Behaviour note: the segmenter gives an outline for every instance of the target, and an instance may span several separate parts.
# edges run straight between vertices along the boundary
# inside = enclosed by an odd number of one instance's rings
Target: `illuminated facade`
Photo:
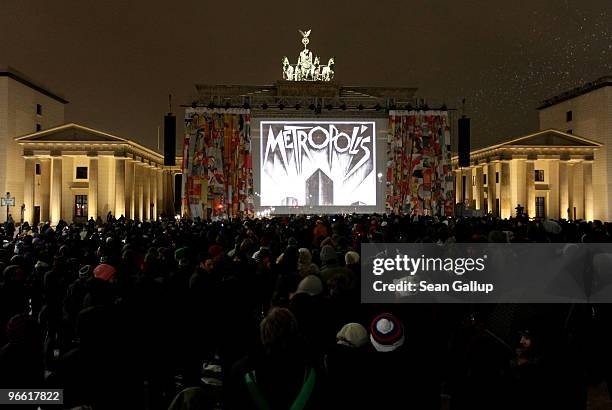
[[[11,68],[0,68],[0,194],[4,197],[8,191],[11,197],[15,198],[15,207],[9,210],[15,220],[20,220],[20,209],[24,201],[24,190],[25,160],[22,154],[22,148],[13,140],[17,136],[32,133],[40,130],[44,130],[64,123],[64,108],[67,101],[60,96],[34,83],[22,74]],[[4,222],[6,218],[5,208],[0,211],[0,222]]]
[[[292,81],[282,80],[268,86],[197,84],[198,98],[185,111],[185,137],[183,147],[183,162],[182,213],[195,217],[255,216],[259,214],[404,212],[419,215],[450,215],[454,201],[453,180],[450,163],[452,111],[443,106],[436,110],[421,106],[414,97],[416,89],[401,87],[348,87],[333,81]]]
[[[24,220],[31,224],[49,221],[54,225],[61,219],[68,222],[81,222],[93,217],[105,219],[109,212],[117,217],[123,215],[132,219],[145,220],[156,218],[163,213],[174,215],[174,175],[179,172],[178,167],[167,167],[163,165],[163,155],[130,140],[79,125],[64,123],[64,108],[66,100],[29,80],[21,73],[9,68],[0,71],[0,191],[4,197],[8,191],[15,200],[15,206],[9,210],[15,221]],[[0,214],[0,222],[4,222],[7,213],[3,210]]]
[[[553,128],[587,138],[603,145],[601,149],[596,150],[593,163],[593,213],[595,218],[606,221],[612,221],[612,80],[612,76],[607,76],[599,79],[546,100],[538,109],[540,129],[546,129]]]
[[[453,158],[455,181],[455,201],[467,205],[467,214],[482,214],[490,212],[500,217],[507,218],[516,214],[516,208],[519,204],[530,217],[597,220],[610,221],[612,217],[612,118],[612,77],[604,77],[546,100],[539,108],[540,131],[496,145],[472,151],[470,156],[471,166],[461,169],[457,167],[457,157]]]
[[[109,212],[116,217],[124,216],[139,220],[155,219],[163,213],[174,215],[174,174],[178,169],[163,166],[163,155],[132,141],[76,124],[66,124],[57,127],[16,138],[16,143],[21,147],[25,164],[24,176],[21,180],[24,192],[24,220],[32,224],[49,220],[53,226],[61,219],[70,222],[83,222],[90,218],[105,218]]]
[[[599,216],[593,214],[594,200],[593,162],[597,151],[602,148],[601,143],[552,129],[538,132],[492,146],[472,151],[470,156],[471,166],[463,168],[457,168],[457,157],[453,158],[455,178],[455,202],[466,204],[470,213],[483,214],[490,213],[505,218],[517,215],[515,208],[520,205],[528,216],[535,217],[582,219],[591,220]]]

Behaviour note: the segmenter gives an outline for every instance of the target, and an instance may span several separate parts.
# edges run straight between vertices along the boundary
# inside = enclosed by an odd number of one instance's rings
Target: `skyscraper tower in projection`
[[[305,191],[306,193],[305,204],[312,206],[320,206],[333,205],[334,202],[333,197],[333,180],[328,176],[319,168],[313,172],[313,174],[305,181],[306,187]]]

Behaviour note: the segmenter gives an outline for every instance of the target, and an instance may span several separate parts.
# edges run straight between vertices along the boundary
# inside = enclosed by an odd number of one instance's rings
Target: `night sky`
[[[445,0],[376,1],[366,0],[322,1],[142,1],[0,0],[0,65],[11,66],[71,101],[66,108],[66,121],[81,123],[156,147],[157,130],[168,107],[168,93],[174,96],[176,115],[183,116],[178,104],[191,102],[195,94],[194,83],[245,84],[270,84],[281,78],[281,57],[287,54],[293,63],[302,47],[298,29],[312,29],[310,49],[325,61],[331,55],[336,57],[336,80],[344,85],[400,86],[418,87],[418,96],[425,99],[430,106],[443,103],[458,108],[463,97],[467,98],[467,114],[472,117],[473,148],[538,129],[536,108],[540,101],[583,83],[612,73],[612,4],[610,0],[455,1]]]

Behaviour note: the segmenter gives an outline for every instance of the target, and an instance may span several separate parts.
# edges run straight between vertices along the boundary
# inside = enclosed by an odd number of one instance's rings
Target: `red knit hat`
[[[93,274],[95,278],[98,278],[107,281],[109,281],[114,278],[115,274],[116,274],[116,270],[113,266],[106,264],[100,264],[94,269]]]
[[[209,257],[214,258],[219,255],[223,253],[223,247],[217,244],[212,244],[214,245],[210,245],[208,249],[208,253]]]
[[[31,317],[25,314],[19,314],[12,317],[8,322],[6,326],[6,333],[8,341],[12,343],[19,343],[24,342],[31,338],[35,335],[36,325],[36,321]]]

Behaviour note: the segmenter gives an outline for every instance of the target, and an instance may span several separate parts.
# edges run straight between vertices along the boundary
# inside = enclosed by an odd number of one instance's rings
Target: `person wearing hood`
[[[368,379],[370,375],[367,366],[368,355],[371,349],[368,331],[361,324],[353,322],[344,325],[336,334],[336,344],[331,347],[324,357],[324,363],[328,379],[330,391],[335,392],[330,397],[334,408],[359,408],[361,403],[367,402],[369,394]]]
[[[439,381],[434,377],[435,371],[432,367],[433,358],[425,356],[417,345],[417,339],[407,341],[406,329],[400,319],[392,313],[381,313],[373,318],[369,328],[369,338],[374,351],[369,360],[369,370],[374,377],[369,380],[373,383],[370,386],[371,391],[379,391],[392,392],[401,394],[387,394],[378,396],[380,408],[392,409],[409,408],[428,410],[440,409],[440,400]],[[409,347],[410,342],[415,345]],[[409,367],[405,363],[410,363]]]
[[[343,266],[339,262],[336,251],[331,245],[326,245],[322,247],[320,254],[321,268],[320,275],[324,282],[326,283],[335,276],[338,275],[350,276],[350,272]]]
[[[299,254],[298,259],[298,271],[299,275],[303,278],[310,275],[319,275],[319,269],[317,265],[312,262],[312,255],[309,249],[305,248],[301,248],[297,250]]]
[[[261,347],[260,351],[249,355],[234,365],[227,385],[226,394],[229,409],[287,409],[291,408],[310,409],[326,408],[323,374],[310,356],[301,337],[297,321],[290,310],[283,308],[273,308],[260,324],[260,337]]]
[[[327,237],[329,236],[329,232],[327,226],[323,223],[324,222],[320,219],[316,221],[315,226],[313,229],[313,244],[317,245],[318,244]]]
[[[40,330],[35,320],[29,315],[22,313],[12,317],[8,322],[6,326],[6,332],[8,343],[0,349],[0,385],[4,388],[34,389],[43,387],[44,368]]]

